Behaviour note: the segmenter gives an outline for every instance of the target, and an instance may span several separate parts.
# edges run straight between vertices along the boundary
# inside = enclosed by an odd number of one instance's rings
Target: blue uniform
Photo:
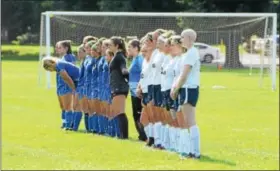
[[[79,68],[80,70],[79,80],[77,88],[77,91],[79,99],[83,98],[85,95],[84,91],[85,87],[84,85],[85,83],[85,67],[84,62],[85,64],[85,58],[81,63]]]
[[[85,66],[85,85],[84,83],[85,87],[85,93],[87,97],[88,98],[90,99],[92,95],[92,69],[95,64],[95,59],[89,56],[86,57]]]
[[[91,95],[91,99],[97,99],[98,97],[98,92],[99,94],[98,89],[98,69],[97,65],[100,59],[93,58],[94,60],[94,64],[92,66],[91,75],[92,73],[91,82],[91,88],[92,92]]]
[[[103,74],[104,74],[103,70],[103,66],[105,61],[105,57],[99,57],[101,58],[97,59],[97,63],[98,75],[98,84],[97,82],[98,86],[98,100],[103,101],[104,101],[103,95],[104,89],[104,78]]]
[[[56,69],[57,73],[59,73],[63,71],[66,71],[69,76],[73,81],[75,85],[76,88],[77,86],[77,85],[79,77],[79,68],[73,64],[72,63],[61,60],[60,60],[58,61],[57,61],[56,65]],[[62,80],[65,85],[65,86],[69,87],[70,90],[71,88]]]
[[[104,89],[102,97],[104,99],[101,101],[107,101],[105,102],[111,103],[111,91],[110,87],[109,72],[109,65],[107,61],[105,60],[104,59],[103,68],[103,78],[104,86],[103,91]]]
[[[57,95],[60,96],[64,95],[70,92],[72,92],[72,91],[69,87],[64,84],[64,82],[59,74],[57,72],[56,76],[57,90]],[[61,60],[64,61],[69,62],[74,64],[76,61],[76,57],[72,54],[65,54],[67,55],[63,56]]]
[[[131,96],[137,97],[136,96],[136,89],[138,84],[140,80],[141,70],[142,72],[143,57],[139,55],[135,57],[132,61],[129,71],[129,84]]]

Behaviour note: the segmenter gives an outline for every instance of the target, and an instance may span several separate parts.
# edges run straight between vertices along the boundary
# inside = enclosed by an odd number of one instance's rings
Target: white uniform
[[[169,55],[164,55],[164,60],[161,67],[161,90],[162,92],[167,90],[165,86],[166,82],[167,82],[166,77],[166,69],[170,62],[171,58]]]
[[[193,66],[192,67],[190,73],[189,73],[186,81],[183,86],[185,88],[197,88],[200,84],[200,58],[199,53],[197,49],[198,48],[192,47],[184,54],[183,55],[182,62],[184,66],[187,65]]]
[[[176,61],[174,68],[174,74],[173,87],[175,82],[176,83],[177,79],[178,80],[182,70],[183,69],[182,56],[180,56],[176,57],[178,58]]]
[[[161,83],[161,67],[165,57],[163,56],[165,56],[163,53],[159,52],[158,52],[153,56],[152,61],[152,74],[153,80],[150,81],[152,81],[152,85],[160,85]]]
[[[170,59],[168,63],[163,69],[163,73],[165,74],[164,77],[164,82],[163,86],[165,91],[167,90],[171,90],[174,80],[175,76],[175,69],[174,71],[175,65],[176,65],[179,58],[180,57],[175,57],[171,58],[170,56]]]
[[[153,60],[155,60],[156,55],[159,53],[158,49],[155,49],[152,53],[150,60],[150,62],[149,62],[151,65],[152,66]],[[154,75],[153,71],[155,71],[151,68],[153,67],[151,67],[149,71],[150,72],[149,75],[150,79],[149,77],[150,80],[148,85],[153,85],[153,77]]]
[[[150,83],[150,77],[151,73],[150,75],[151,69],[151,63],[149,62],[145,59],[144,58],[142,66],[141,77],[139,83],[141,87],[143,93],[148,93],[148,86]]]

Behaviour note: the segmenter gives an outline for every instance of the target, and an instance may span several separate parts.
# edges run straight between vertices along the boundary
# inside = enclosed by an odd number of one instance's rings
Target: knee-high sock
[[[62,128],[66,127],[65,126],[65,110],[62,110],[61,114],[62,124]]]
[[[73,112],[71,111],[65,111],[65,119],[66,123],[65,121],[65,127],[69,129],[71,128],[72,120],[73,116],[72,118],[73,114]]]
[[[86,131],[89,131],[88,120],[89,116],[88,113],[85,113],[84,118],[84,122]]]
[[[125,113],[121,113],[123,114],[119,114],[117,117],[117,118],[119,122],[118,126],[120,131],[120,135],[119,138],[124,139],[128,139],[128,121],[127,117]]]
[[[74,117],[73,130],[76,131],[78,130],[80,123],[80,122],[82,118],[82,112],[74,112]]]
[[[120,137],[120,133],[121,135],[120,130],[119,124],[120,124],[119,116],[117,116],[112,119],[113,123],[113,132],[115,133],[114,136]]]
[[[197,125],[193,125],[195,126],[190,127],[190,152],[196,156],[196,157],[200,156],[200,133],[199,129]]]

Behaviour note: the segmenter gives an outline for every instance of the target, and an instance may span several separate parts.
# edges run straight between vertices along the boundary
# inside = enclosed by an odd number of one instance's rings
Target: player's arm
[[[66,71],[65,70],[61,70],[59,73],[62,78],[66,84],[68,84],[69,87],[73,90],[75,90],[75,85],[73,81]]]
[[[129,72],[126,66],[126,62],[124,58],[121,56],[120,55],[118,59],[119,59],[120,68],[123,75],[126,80],[127,78],[127,82],[129,78]]]

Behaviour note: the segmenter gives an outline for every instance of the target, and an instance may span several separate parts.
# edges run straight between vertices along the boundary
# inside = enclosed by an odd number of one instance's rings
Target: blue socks
[[[67,129],[71,129],[72,127],[71,128],[73,121],[73,112],[71,111],[65,111],[65,128]]]
[[[65,128],[65,124],[66,126],[65,121],[65,112],[66,111],[62,110],[61,117],[62,121],[62,125],[61,128]]]
[[[88,133],[89,130],[89,124],[88,123],[89,117],[88,113],[85,113],[84,118],[84,120],[85,128]]]
[[[73,128],[74,131],[77,131],[80,124],[81,118],[82,120],[82,112],[74,112]]]

